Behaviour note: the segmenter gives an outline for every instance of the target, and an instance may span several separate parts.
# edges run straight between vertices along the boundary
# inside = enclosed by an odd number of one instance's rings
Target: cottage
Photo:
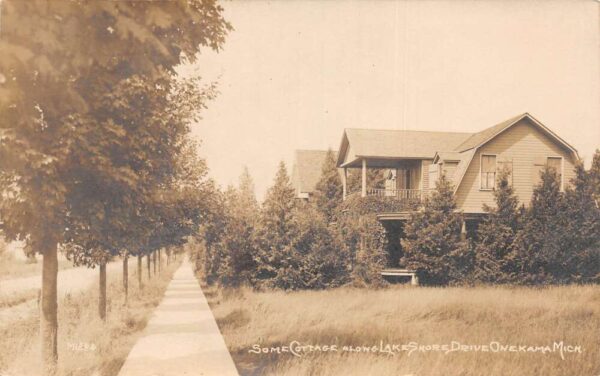
[[[465,216],[464,232],[473,231],[477,223],[484,214],[483,204],[494,206],[493,190],[496,184],[498,172],[502,169],[508,169],[515,193],[523,204],[529,203],[535,185],[539,182],[541,169],[548,165],[557,169],[563,190],[574,176],[574,165],[579,158],[577,150],[527,112],[475,133],[406,131],[395,130],[346,129],[343,135],[336,164],[342,171],[344,198],[351,195],[378,196],[393,199],[419,202],[432,190],[442,173],[452,182],[458,208]],[[410,212],[379,213],[378,219],[396,236],[402,236],[402,223],[408,219]],[[387,169],[385,188],[369,188],[366,176],[369,168]],[[349,169],[361,169],[362,183],[359,192],[348,191],[347,178]],[[397,257],[392,259],[391,266],[396,266]],[[398,243],[397,239],[390,239],[393,244]]]

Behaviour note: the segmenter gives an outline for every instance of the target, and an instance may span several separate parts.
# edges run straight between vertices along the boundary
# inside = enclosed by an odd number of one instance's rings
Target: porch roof
[[[378,159],[382,162],[406,159],[432,159],[438,150],[453,150],[471,136],[473,133],[394,130],[354,129],[346,129],[343,136],[337,163],[338,167],[354,167],[358,160],[365,158],[373,161]],[[352,155],[346,155],[350,149]]]

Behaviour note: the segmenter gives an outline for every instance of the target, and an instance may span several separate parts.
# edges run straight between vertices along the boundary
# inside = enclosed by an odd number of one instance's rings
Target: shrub
[[[501,171],[497,183],[497,187],[493,192],[496,203],[495,207],[484,206],[484,211],[488,214],[478,228],[475,250],[475,262],[473,275],[474,281],[488,283],[498,283],[517,282],[519,261],[515,249],[515,239],[522,226],[521,212],[518,200],[509,182],[509,171]]]
[[[452,187],[449,181],[442,175],[431,197],[426,199],[422,209],[411,212],[410,218],[405,225],[405,239],[401,239],[404,252],[403,262],[408,268],[416,271],[423,282],[436,285],[441,285],[459,281],[470,273],[473,264],[471,247],[468,242],[461,240],[461,228],[463,221],[462,214],[456,212],[456,205]]]
[[[290,243],[283,248],[281,257],[279,261],[279,267],[275,270],[276,275],[267,282],[268,286],[289,290],[304,289],[321,289],[340,286],[348,281],[348,267],[349,259],[346,247],[337,237],[335,231],[331,231],[327,224],[326,218],[311,206],[306,206],[295,210],[290,233]]]

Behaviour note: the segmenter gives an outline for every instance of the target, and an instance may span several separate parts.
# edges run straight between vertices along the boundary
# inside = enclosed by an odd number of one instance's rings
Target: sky
[[[273,181],[279,161],[284,160],[291,173],[294,149],[338,149],[344,128],[400,129],[475,132],[527,111],[574,146],[588,163],[595,149],[600,147],[600,3],[596,1],[477,1],[377,1],[281,1],[221,1],[226,19],[234,26],[221,52],[203,51],[194,65],[183,67],[182,72],[200,74],[206,82],[218,81],[219,95],[202,114],[203,119],[193,126],[193,136],[201,141],[200,154],[207,159],[211,176],[224,187],[237,182],[243,166],[247,166],[255,182],[257,195],[260,200]]]

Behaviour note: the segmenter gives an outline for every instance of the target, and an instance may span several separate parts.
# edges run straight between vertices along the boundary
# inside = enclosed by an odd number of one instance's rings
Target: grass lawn
[[[203,287],[230,351],[242,375],[460,375],[528,375],[586,375],[593,376],[600,375],[600,286],[567,286],[543,288],[504,287],[440,288],[394,286],[386,289],[376,290],[343,288],[326,291],[278,292],[255,292],[249,289],[223,290],[213,287]],[[564,343],[564,361],[559,352],[524,352],[517,346],[554,346],[555,341]],[[299,345],[320,345],[320,349],[293,345],[299,357],[287,351],[292,341],[298,341]],[[451,350],[463,345],[487,345],[487,349],[472,347],[446,353],[443,344]],[[515,346],[514,350],[496,351],[498,344]],[[567,352],[567,345],[580,346],[581,351]],[[251,352],[254,345],[269,354]],[[401,345],[386,352],[386,344]],[[436,351],[433,345],[439,345],[441,350]],[[330,345],[329,351],[325,351],[324,345]],[[337,351],[331,349],[335,344]]]
[[[108,297],[108,313],[106,323],[99,319],[97,310],[98,282],[94,283],[90,289],[59,300],[59,331],[58,336],[59,376],[116,376],[131,349],[139,337],[152,312],[161,300],[173,273],[181,262],[176,262],[169,265],[163,260],[163,269],[161,274],[148,281],[146,271],[144,267],[144,289],[138,288],[136,268],[129,268],[129,297],[127,306],[124,305],[124,291],[121,278],[108,277],[107,293]],[[0,374],[20,376],[40,375],[39,319],[38,314],[0,331]]]
[[[41,259],[34,263],[27,262],[26,260],[18,259],[9,255],[2,255],[0,258],[0,281],[8,279],[29,277],[41,275],[42,267],[42,261]],[[73,266],[71,262],[61,258],[58,266],[59,270],[69,268]]]

